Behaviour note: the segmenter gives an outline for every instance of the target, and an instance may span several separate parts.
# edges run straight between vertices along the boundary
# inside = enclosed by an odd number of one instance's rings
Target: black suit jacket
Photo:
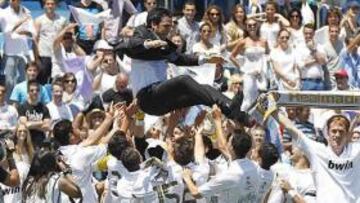
[[[191,66],[198,65],[198,57],[193,55],[188,55],[177,53],[176,49],[177,49],[176,45],[169,40],[165,41],[169,44],[165,47],[157,48],[151,48],[149,49],[145,48],[144,43],[147,40],[156,40],[158,39],[152,30],[148,29],[145,25],[142,25],[137,27],[136,26],[133,37],[125,39],[116,47],[120,48],[125,50],[123,51],[130,57],[135,59],[148,60],[166,60],[177,65],[184,65]]]

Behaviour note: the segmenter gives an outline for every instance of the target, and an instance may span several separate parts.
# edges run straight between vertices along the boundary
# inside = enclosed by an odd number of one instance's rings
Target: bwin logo
[[[333,161],[329,160],[328,164],[328,168],[331,169],[341,170],[345,170],[353,168],[353,162],[351,161],[346,161],[346,163],[334,163]]]

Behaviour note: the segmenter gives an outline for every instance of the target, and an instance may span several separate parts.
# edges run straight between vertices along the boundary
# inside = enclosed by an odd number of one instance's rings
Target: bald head
[[[127,74],[123,73],[119,73],[116,78],[115,85],[116,89],[119,91],[125,89],[128,85],[128,78]]]

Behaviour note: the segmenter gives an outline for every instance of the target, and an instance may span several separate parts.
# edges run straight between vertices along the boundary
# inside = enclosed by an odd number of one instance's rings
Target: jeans
[[[202,104],[210,107],[214,104],[217,104],[222,111],[226,116],[230,116],[231,112],[230,106],[232,101],[221,93],[212,87],[208,85],[202,85],[198,83],[193,79],[189,76],[183,75],[165,81],[152,84],[142,89],[138,92],[137,97],[141,110],[148,114],[155,115],[159,116],[180,108],[188,107]]]
[[[301,90],[317,90],[322,91],[320,90],[325,90],[325,88],[324,81],[321,79],[302,79],[302,85]]]
[[[12,91],[15,85],[25,80],[25,71],[26,61],[24,57],[16,56],[9,56],[5,55],[4,58],[2,66],[1,74],[5,75],[5,81],[7,89],[6,94],[6,96],[7,102],[10,97]]]

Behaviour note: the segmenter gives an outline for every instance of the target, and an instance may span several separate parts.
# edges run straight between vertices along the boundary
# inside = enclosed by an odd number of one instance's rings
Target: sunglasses
[[[210,13],[211,16],[220,16],[220,13]]]
[[[64,81],[67,83],[75,83],[77,81],[74,79],[69,79]]]
[[[247,27],[256,27],[257,24],[255,23],[253,24],[247,24]]]
[[[211,33],[213,31],[209,30],[201,30],[202,33]]]
[[[154,2],[149,2],[151,3],[145,3],[148,5],[156,5],[158,3]]]
[[[291,37],[287,36],[281,36],[280,39],[284,39],[287,40]]]
[[[291,18],[299,18],[299,15],[291,15]]]

